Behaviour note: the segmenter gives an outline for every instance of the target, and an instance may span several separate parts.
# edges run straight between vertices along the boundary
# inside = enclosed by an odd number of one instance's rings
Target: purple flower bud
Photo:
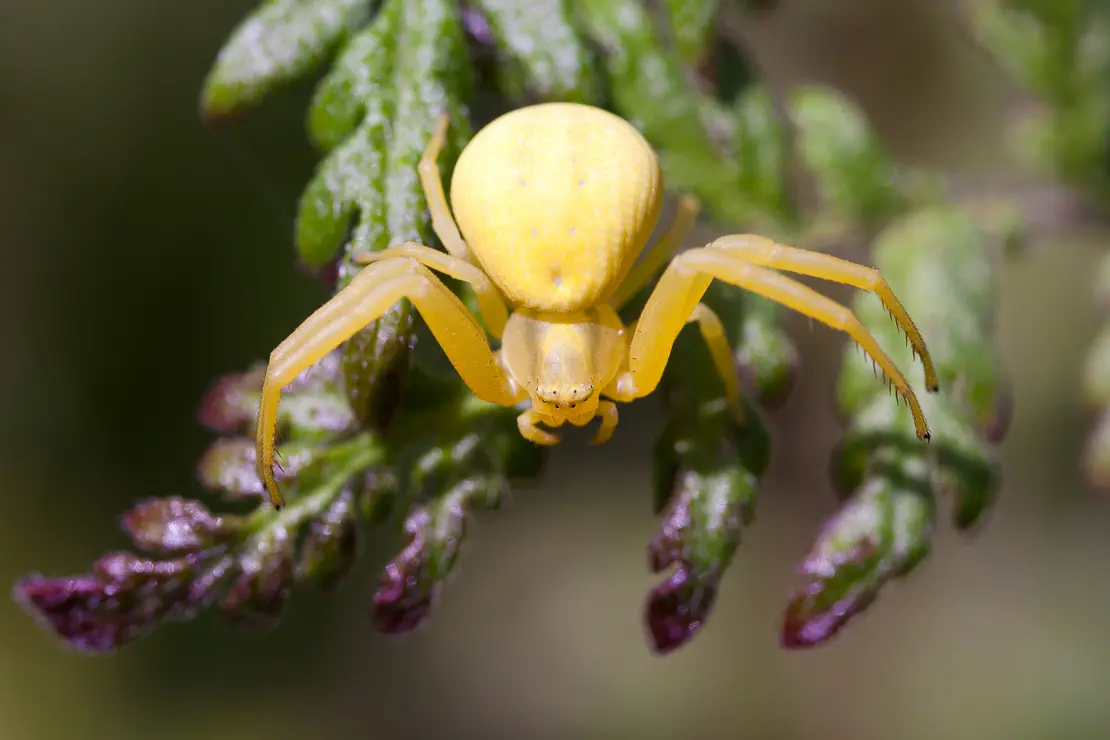
[[[224,518],[214,516],[201,502],[177,497],[159,499],[153,498],[142,501],[124,515],[122,523],[137,547],[152,552],[165,553],[188,552],[196,551],[213,545],[222,533]]]
[[[904,476],[904,470],[895,478],[872,477],[822,528],[810,553],[798,568],[804,580],[791,599],[784,615],[781,643],[786,648],[812,647],[827,642],[853,618],[873,603],[883,585],[893,578],[904,576],[927,555],[931,546],[933,503],[926,470],[920,471],[926,479],[914,481]]]
[[[467,36],[475,42],[481,45],[488,46],[494,45],[496,41],[488,21],[481,12],[471,7],[464,7],[461,12],[462,23]]]
[[[426,619],[442,587],[435,583],[430,583],[419,575],[423,565],[421,558],[423,547],[419,541],[414,541],[384,568],[378,588],[373,598],[372,616],[376,629],[389,634],[402,634],[413,630]]]
[[[679,468],[672,478],[673,491],[663,524],[649,546],[649,563],[652,571],[658,573],[673,566],[675,571],[649,593],[645,611],[645,619],[654,649],[663,655],[689,642],[708,618],[716,599],[721,575],[730,563],[739,544],[741,527],[750,520],[755,493],[755,476],[738,464],[729,465],[719,464],[715,472],[707,474]]]
[[[312,579],[319,581],[324,588],[329,589],[334,587],[346,576],[354,562],[358,543],[358,520],[354,492],[349,488],[344,490],[320,517],[312,521],[303,545],[298,566],[297,579],[301,581]]]
[[[119,616],[106,606],[111,599],[104,584],[90,576],[54,579],[37,576],[32,576],[18,583],[14,595],[15,599],[40,622],[72,646],[88,652],[102,652],[116,648],[137,636],[137,626]]]
[[[405,529],[410,538],[407,547],[386,566],[373,600],[372,614],[376,627],[383,632],[395,634],[411,631],[427,617],[457,562],[462,544],[465,539],[467,520],[474,508],[495,508],[502,496],[504,481],[496,477],[481,476],[462,481],[438,499],[414,510],[406,520]]]
[[[200,482],[205,488],[222,494],[232,499],[251,498],[260,496],[265,490],[257,471],[255,444],[246,438],[222,438],[215,441],[202,455],[197,464],[196,474]],[[284,465],[274,471],[279,475],[284,475]]]
[[[654,649],[660,654],[666,654],[686,644],[701,628],[711,612],[718,592],[719,578],[716,574],[697,574],[684,564],[676,568],[670,576],[651,591],[648,598],[645,613],[645,619]]]
[[[197,464],[197,476],[203,486],[232,500],[253,499],[264,495],[264,488],[257,471],[256,460],[256,450],[254,441],[244,438],[223,438],[215,441],[201,457]],[[287,443],[278,449],[280,465],[274,469],[279,481],[293,479],[302,470],[314,461],[321,448],[315,444],[305,443]]]
[[[254,542],[248,544],[239,559],[240,573],[235,578],[221,603],[222,611],[240,626],[248,628],[261,628],[273,626],[280,616],[290,597],[294,579],[293,544],[287,531],[282,527],[275,525],[261,533]]]
[[[257,368],[244,373],[226,375],[217,380],[208,390],[202,398],[198,415],[200,423],[211,431],[224,433],[244,431],[253,426],[257,417],[258,407],[264,375],[264,368]]]
[[[342,433],[356,429],[357,420],[345,392],[345,383],[342,372],[343,366],[342,349],[326,356],[305,371],[289,385],[283,394],[279,414],[279,425],[284,430],[288,430],[290,437],[296,437],[302,433],[316,434],[321,433]]]
[[[71,645],[84,651],[101,652],[117,648],[147,633],[161,621],[192,617],[197,606],[191,599],[190,581],[196,574],[201,562],[200,557],[191,555],[178,560],[157,561],[140,558],[130,553],[112,553],[97,560],[90,575],[55,579],[35,575],[25,579],[16,585],[15,598],[47,627]]]
[[[354,428],[355,420],[344,394],[344,383],[342,371],[342,351],[338,350],[327,355],[302,373],[285,388],[279,413],[279,431],[284,432],[289,426],[293,432],[343,432]],[[199,418],[203,425],[213,431],[227,433],[250,433],[256,421],[265,368],[257,368],[245,373],[227,375],[218,380],[205,394],[200,405]]]
[[[359,488],[357,500],[357,506],[359,514],[368,524],[374,525],[383,523],[391,516],[399,488],[398,481],[395,472],[387,468],[379,468],[375,467],[367,471],[362,480],[362,484]]]

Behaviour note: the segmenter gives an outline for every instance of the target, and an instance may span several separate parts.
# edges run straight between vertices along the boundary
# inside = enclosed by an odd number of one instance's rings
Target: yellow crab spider
[[[659,384],[677,335],[688,322],[698,323],[737,419],[743,421],[739,384],[726,334],[719,318],[700,300],[714,278],[757,293],[847,333],[868,353],[909,405],[919,439],[928,439],[929,431],[916,396],[899,369],[850,310],[776,270],[831,280],[876,293],[923,362],[927,389],[937,390],[937,377],[922,337],[878,270],[751,235],[726,236],[671,258],[636,322],[625,327],[616,312],[660,270],[694,222],[699,207],[693,198],[682,198],[677,216],[657,244],[636,263],[658,221],[664,192],[657,154],[633,126],[612,113],[581,104],[549,103],[517,109],[498,118],[477,133],[459,156],[451,183],[449,208],[436,164],[449,124],[443,116],[418,167],[434,230],[447,252],[410,242],[367,255],[357,276],[271,353],[262,390],[256,440],[259,471],[275,507],[283,503],[274,475],[274,438],[280,393],[289,382],[402,299],[410,299],[468,388],[483,401],[512,407],[530,399],[532,406],[517,417],[520,434],[536,444],[554,445],[560,438],[542,427],[583,426],[600,416],[600,427],[592,443],[606,442],[618,424],[618,404],[651,394]],[[475,291],[486,330],[434,272],[468,283]],[[486,332],[500,343],[492,347]]]

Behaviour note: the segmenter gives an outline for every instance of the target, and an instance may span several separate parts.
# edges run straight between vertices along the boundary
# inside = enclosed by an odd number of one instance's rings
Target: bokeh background
[[[431,623],[404,640],[388,639],[371,630],[367,612],[378,569],[400,540],[385,531],[366,550],[354,576],[335,594],[301,593],[276,632],[237,634],[216,615],[165,628],[119,654],[94,659],[63,648],[9,600],[0,601],[0,740],[330,738],[750,738],[754,740],[1097,739],[1110,735],[1110,506],[1082,484],[1078,463],[1089,421],[1079,401],[1080,364],[1097,326],[1090,279],[1107,234],[1061,227],[1003,270],[999,329],[1017,392],[1016,418],[1003,448],[1005,480],[999,504],[983,530],[970,539],[941,528],[933,557],[908,580],[886,588],[877,605],[828,647],[791,653],[778,648],[779,620],[799,561],[822,519],[836,508],[826,470],[839,430],[830,396],[843,337],[799,320],[790,324],[804,352],[799,384],[786,406],[772,415],[775,458],[761,488],[757,524],[748,531],[709,625],[693,643],[663,660],[650,655],[641,625],[642,603],[654,580],[646,570],[646,546],[658,523],[651,514],[648,454],[659,418],[650,400],[628,409],[614,441],[598,449],[570,443],[557,448],[541,484],[517,488],[510,507],[480,519],[461,568]],[[199,122],[196,103],[202,81],[222,41],[253,0],[195,0],[190,2],[0,1],[0,354],[0,580],[7,584],[33,570],[55,575],[80,572],[102,551],[127,546],[116,517],[140,496],[198,493],[193,466],[209,439],[195,421],[196,404],[211,379],[262,358],[325,296],[325,289],[294,268],[291,234],[295,201],[315,162],[301,130],[309,84],[290,91],[235,126],[210,131]],[[1005,169],[996,133],[1009,96],[1003,80],[943,22],[942,4],[924,0],[783,0],[775,13],[743,31],[763,68],[776,84],[828,81],[857,97],[900,158],[989,173]]]

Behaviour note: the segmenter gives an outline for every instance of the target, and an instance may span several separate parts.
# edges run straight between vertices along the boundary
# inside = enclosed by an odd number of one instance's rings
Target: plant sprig
[[[446,179],[475,125],[471,117],[480,93],[510,106],[552,99],[605,106],[638,126],[659,153],[668,187],[697,195],[715,222],[794,243],[846,233],[880,234],[875,260],[915,317],[944,370],[945,394],[925,404],[935,431],[932,447],[918,445],[891,397],[850,352],[842,369],[840,402],[850,424],[836,466],[848,501],[829,521],[802,567],[807,581],[786,610],[783,643],[792,647],[822,643],[869,603],[887,580],[906,574],[929,553],[937,489],[956,493],[959,526],[971,526],[990,502],[998,483],[993,448],[1004,425],[1003,373],[991,345],[992,284],[985,231],[959,210],[938,207],[939,176],[896,166],[856,105],[829,88],[810,86],[778,101],[738,49],[716,30],[742,5],[706,0],[668,0],[657,14],[635,0],[458,0],[266,0],[239,25],[220,52],[201,95],[201,115],[213,121],[248,111],[292,81],[324,68],[306,118],[307,135],[323,157],[302,196],[296,222],[296,258],[315,271],[337,265],[336,291],[356,274],[356,256],[410,240],[437,247],[416,166],[442,113],[450,115],[449,141],[438,162]],[[258,367],[220,380],[202,402],[201,421],[218,436],[197,466],[200,484],[244,512],[218,514],[199,501],[173,497],[141,501],[122,521],[140,555],[116,552],[97,561],[89,574],[70,578],[28,577],[17,586],[17,598],[65,641],[93,652],[118,648],[168,620],[183,620],[216,603],[240,625],[273,626],[297,590],[312,584],[333,588],[349,572],[367,530],[392,522],[404,528],[407,544],[382,570],[372,612],[378,630],[398,634],[421,624],[442,596],[474,514],[500,507],[513,480],[539,475],[545,453],[516,433],[515,411],[477,402],[425,341],[426,327],[408,301],[402,301],[295,382],[283,396],[278,429],[279,474],[290,504],[280,512],[266,506],[251,443],[262,376]],[[644,616],[653,649],[664,654],[688,643],[709,620],[722,578],[754,516],[759,480],[768,463],[771,439],[762,412],[787,396],[799,357],[780,325],[777,305],[716,282],[704,298],[725,323],[745,385],[745,424],[733,420],[696,332],[683,331],[659,392],[666,419],[654,450],[656,510],[664,520],[649,547],[651,570],[667,574],[648,596]],[[853,307],[903,368],[913,367],[888,319],[862,296]],[[791,188],[793,163],[805,165],[821,199],[817,212],[803,212]]]

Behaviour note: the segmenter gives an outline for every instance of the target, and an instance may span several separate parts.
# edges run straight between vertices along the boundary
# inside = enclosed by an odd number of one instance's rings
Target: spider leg
[[[301,373],[404,298],[409,299],[421,314],[433,335],[465,383],[477,397],[487,402],[510,406],[523,398],[496,360],[482,329],[473,315],[451,291],[425,267],[413,259],[401,257],[374,263],[357,274],[347,287],[313,313],[271,353],[262,388],[256,435],[258,470],[275,506],[282,506],[282,499],[274,475],[274,439],[280,395],[283,389]]]
[[[496,338],[500,339],[508,317],[506,305],[500,293],[486,274],[473,263],[414,242],[406,243],[379,251],[360,255],[355,258],[356,263],[365,264],[397,257],[409,257],[434,270],[466,283],[475,291],[481,316],[491,334]]]
[[[724,385],[728,402],[737,422],[743,425],[745,416],[740,391],[740,385],[734,358],[723,324],[717,314],[704,303],[698,303],[690,315],[689,322],[697,322],[702,336],[710,352],[717,373]]]
[[[850,309],[833,301],[791,278],[736,257],[719,248],[701,248],[687,251],[675,258],[664,273],[644,308],[629,346],[628,369],[611,384],[618,400],[642,397],[654,391],[661,378],[677,335],[690,316],[712,279],[718,279],[763,296],[844,332],[851,336],[877,364],[910,407],[918,438],[929,439],[929,430],[916,395],[895,364]]]
[[[425,195],[434,232],[449,254],[458,259],[473,262],[472,256],[457,227],[446,198],[438,165],[438,157],[445,143],[449,122],[449,115],[445,112],[441,116],[418,165],[418,172]]]
[[[599,430],[589,444],[598,445],[605,443],[612,437],[619,420],[619,412],[616,404],[611,401],[603,401],[599,403],[595,418],[600,417],[602,421]]]
[[[517,421],[521,436],[535,444],[548,446],[556,444],[560,441],[560,437],[540,428],[538,422],[551,423],[546,419],[540,416],[533,410],[527,410],[518,416]]]
[[[618,310],[636,296],[639,292],[663,267],[695,224],[700,208],[700,203],[694,196],[684,195],[679,199],[677,211],[670,225],[657,242],[651,248],[630,270],[610,300],[610,305]]]
[[[696,302],[692,309],[676,311],[674,315],[687,315],[686,321],[679,324],[671,344],[686,323],[697,323],[701,335],[710,353],[717,374],[724,386],[727,401],[737,423],[744,424],[745,413],[742,401],[740,385],[734,358],[723,323],[715,312],[706,304]],[[620,375],[605,389],[603,394],[622,402],[629,402],[653,391],[658,382],[649,389],[638,393],[642,381],[627,373]],[[711,281],[703,276],[690,294],[700,298]],[[637,329],[644,315],[628,326],[627,332],[634,340],[637,335]]]
[[[768,238],[752,235],[735,235],[718,238],[706,248],[724,250],[734,257],[756,265],[833,281],[874,293],[909,340],[911,347],[924,366],[926,389],[935,393],[939,388],[936,370],[919,330],[878,270],[819,252],[778,244]]]

